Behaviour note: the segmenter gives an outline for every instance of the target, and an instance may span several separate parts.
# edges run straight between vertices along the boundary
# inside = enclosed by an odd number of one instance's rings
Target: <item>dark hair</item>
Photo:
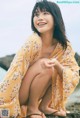
[[[54,27],[53,37],[64,47],[62,48],[65,48],[66,50],[67,46],[67,38],[66,37],[65,28],[63,20],[60,9],[56,3],[49,1],[44,0],[42,1],[36,2],[35,6],[34,7],[32,12],[31,25],[33,31],[39,34],[37,35],[41,35],[40,34],[35,27],[33,21],[35,11],[36,13],[36,9],[38,9],[38,8],[42,11],[44,9],[46,9],[46,11],[50,12],[54,19],[55,26]]]

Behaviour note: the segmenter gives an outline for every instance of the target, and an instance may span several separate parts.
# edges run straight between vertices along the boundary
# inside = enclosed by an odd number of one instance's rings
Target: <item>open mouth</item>
[[[43,26],[47,24],[48,23],[41,22],[37,24],[39,25],[37,26]]]

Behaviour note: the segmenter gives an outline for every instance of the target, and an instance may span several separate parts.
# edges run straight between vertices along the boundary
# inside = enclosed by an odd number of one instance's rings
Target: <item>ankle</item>
[[[27,112],[33,112],[34,109],[33,106],[27,106]]]
[[[39,110],[45,114],[51,114],[57,112],[57,110],[55,109],[53,109],[47,105],[42,106],[44,105],[40,105],[39,108]]]
[[[39,108],[39,110],[43,112],[48,109],[48,106],[44,105],[40,105]]]
[[[34,106],[27,106],[27,114],[32,114],[37,113],[41,113],[37,106],[36,107]]]

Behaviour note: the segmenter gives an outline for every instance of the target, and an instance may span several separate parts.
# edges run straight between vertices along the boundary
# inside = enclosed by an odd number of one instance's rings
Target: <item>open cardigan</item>
[[[27,40],[25,43],[17,53],[12,62],[9,69],[6,74],[2,83],[0,83],[0,110],[8,109],[9,111],[9,116],[12,116],[18,118],[22,118],[21,109],[19,101],[19,91],[21,84],[22,80],[24,77],[30,65],[35,62],[35,61],[39,59],[39,54],[42,46],[42,42],[40,37],[35,33],[33,33]],[[79,68],[76,61],[75,62],[74,54],[75,54],[69,42],[67,42],[67,46],[68,45],[66,50],[65,51],[60,43],[58,43],[56,47],[53,51],[49,58],[53,58],[57,57],[58,61],[64,66],[63,74],[63,78],[60,78],[59,74],[54,81],[52,76],[52,92],[51,107],[53,107],[55,109],[59,110],[60,108],[64,109],[65,107],[66,102],[68,97],[74,90],[79,81]]]

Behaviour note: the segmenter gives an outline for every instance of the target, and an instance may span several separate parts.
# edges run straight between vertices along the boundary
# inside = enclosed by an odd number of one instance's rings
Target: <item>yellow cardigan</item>
[[[6,74],[4,79],[2,83],[0,83],[0,109],[1,111],[5,109],[9,111],[9,116],[12,116],[18,118],[22,118],[21,109],[19,102],[19,91],[22,80],[24,77],[30,65],[34,62],[39,58],[39,53],[41,49],[42,45],[42,42],[40,37],[35,33],[33,33],[27,40],[26,42],[17,53],[12,62],[9,69]],[[58,74],[57,77],[58,78],[54,81],[52,78],[52,93],[51,106],[56,109],[60,109],[61,107],[64,109],[66,101],[69,95],[72,93],[79,81],[79,68],[75,60],[74,55],[75,54],[72,48],[71,47],[70,43],[68,43],[68,46],[66,50],[63,50],[63,49],[60,43],[58,43],[56,47],[53,51],[53,52],[49,58],[52,58],[57,57],[58,61],[65,67],[63,71],[63,79],[60,78]]]

